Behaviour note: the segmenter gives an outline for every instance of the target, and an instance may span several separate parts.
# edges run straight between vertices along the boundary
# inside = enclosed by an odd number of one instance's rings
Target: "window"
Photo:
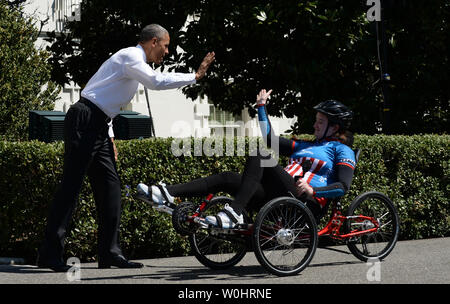
[[[209,125],[211,131],[210,135],[213,136],[217,135],[220,136],[231,136],[236,137],[241,133],[241,129],[243,124],[241,115],[234,115],[230,112],[222,110],[216,107],[212,104],[210,104],[210,116],[208,117]]]
[[[227,123],[241,121],[243,116],[239,115],[235,116],[231,113],[227,111],[222,110],[216,107],[212,104],[210,104],[210,115],[208,119],[211,126],[212,125],[221,125],[223,126],[227,124]]]
[[[80,6],[81,0],[55,0],[54,5],[54,17],[56,25],[56,32],[64,32],[64,23],[67,21],[80,21],[81,16],[80,15]]]

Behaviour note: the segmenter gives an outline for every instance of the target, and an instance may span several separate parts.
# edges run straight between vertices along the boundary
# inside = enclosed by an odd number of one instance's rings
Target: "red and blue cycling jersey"
[[[279,144],[279,155],[289,156],[289,162],[284,170],[294,178],[298,176],[304,178],[314,191],[314,196],[321,205],[325,204],[327,198],[332,198],[344,195],[350,185],[356,164],[355,155],[354,151],[348,146],[333,138],[329,138],[319,141],[308,141],[292,140],[281,137],[276,137]],[[266,112],[265,105],[258,107],[258,115],[263,137],[270,148],[270,146],[275,136]],[[310,162],[309,170],[304,173],[302,167],[307,161]]]
[[[323,187],[335,183],[337,178],[335,171],[339,166],[346,166],[352,170],[355,168],[355,156],[353,150],[347,146],[336,140],[324,140],[319,142],[293,141],[292,147],[293,147],[288,166],[284,169],[292,176],[303,176],[312,188]],[[332,191],[322,193],[321,197],[336,197],[344,193],[335,190],[335,193]],[[311,161],[311,167],[308,172],[302,172],[302,165],[306,161]]]

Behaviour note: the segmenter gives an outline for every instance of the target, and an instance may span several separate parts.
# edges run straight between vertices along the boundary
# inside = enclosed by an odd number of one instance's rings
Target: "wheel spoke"
[[[377,231],[364,234],[358,237],[359,242],[349,242],[348,246],[350,250],[355,256],[364,261],[371,257],[384,258],[393,248],[397,240],[398,234],[398,219],[397,212],[394,205],[385,195],[378,192],[367,192],[356,199],[351,204],[349,209],[348,216],[356,216],[363,215],[377,220],[379,224]],[[366,220],[359,222],[348,221],[347,226],[347,232],[354,231],[351,229],[356,229],[356,231],[365,231],[373,228],[373,224]]]
[[[316,234],[310,235],[309,227],[306,223],[314,220],[308,219],[307,208],[295,199],[279,198],[269,203],[259,212],[255,227],[255,232],[258,237],[257,247],[255,251],[259,261],[271,272],[278,275],[287,273],[294,274],[302,270],[310,261],[315,251],[317,244],[317,235],[315,226],[312,232]]]
[[[219,234],[217,235],[211,235],[210,232],[205,229],[200,228],[194,233],[189,236],[189,240],[193,251],[198,260],[205,266],[215,269],[226,269],[238,263],[244,256],[247,250],[246,244],[240,239],[233,239],[233,237]],[[203,211],[201,215],[203,217],[216,214],[223,209],[226,203],[232,203],[231,199],[223,197],[216,197],[211,200]]]

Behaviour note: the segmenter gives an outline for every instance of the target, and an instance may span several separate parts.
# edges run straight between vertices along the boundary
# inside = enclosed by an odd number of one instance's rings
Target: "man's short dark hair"
[[[145,26],[142,30],[139,36],[139,42],[145,42],[155,37],[159,39],[162,39],[168,32],[165,28],[157,24],[152,24]]]

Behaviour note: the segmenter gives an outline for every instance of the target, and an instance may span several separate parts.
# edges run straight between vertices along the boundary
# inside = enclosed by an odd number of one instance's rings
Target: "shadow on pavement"
[[[81,270],[86,270],[81,280],[84,282],[92,282],[106,280],[136,280],[136,284],[141,280],[160,280],[178,282],[182,281],[186,282],[198,280],[209,280],[219,283],[225,281],[248,279],[278,278],[270,274],[261,265],[238,265],[225,270],[213,270],[203,266],[164,266],[146,265],[135,274],[119,274],[125,270],[114,268],[103,271],[98,269],[96,265],[82,265]],[[39,275],[45,273],[49,274],[54,273],[51,269],[38,268],[34,266],[24,265],[3,265],[0,268],[0,273],[33,274]],[[321,267],[355,264],[362,263],[359,261],[340,261],[338,262],[310,264],[308,267]],[[299,276],[303,275],[300,272]]]
[[[21,274],[19,273],[28,274],[35,274],[50,273],[54,273],[51,269],[39,268],[33,266],[25,265],[1,265],[0,269],[0,273],[16,273]]]
[[[130,275],[114,276],[83,278],[82,281],[108,280],[115,279],[150,279],[154,280],[161,279],[167,281],[185,281],[210,279],[219,282],[223,280],[228,280],[247,278],[263,278],[269,276],[262,267],[257,265],[253,266],[236,266],[226,270],[214,270],[201,266],[196,267],[188,266],[190,267],[176,266],[145,266],[155,268],[159,269],[151,273]],[[226,274],[226,278],[222,276]]]

